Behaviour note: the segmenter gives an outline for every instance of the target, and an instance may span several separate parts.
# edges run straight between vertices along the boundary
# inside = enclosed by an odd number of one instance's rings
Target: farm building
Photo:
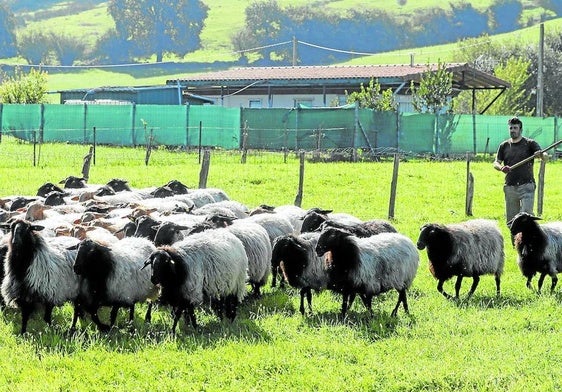
[[[300,106],[313,107],[339,106],[346,103],[346,92],[359,91],[361,84],[367,86],[371,79],[377,79],[383,90],[392,89],[399,105],[399,112],[413,112],[412,101],[409,90],[411,81],[417,84],[428,69],[428,64],[408,64],[404,65],[324,66],[253,67],[246,67],[189,75],[184,78],[167,80],[166,85],[181,88],[184,93],[190,93],[213,99],[216,105],[227,107],[260,108],[291,108]],[[478,70],[466,63],[446,64],[446,69],[453,74],[453,95],[463,90],[497,89],[499,95],[506,89],[510,87],[509,83],[490,74]],[[438,70],[438,64],[429,64],[430,70]]]
[[[177,87],[178,86],[163,85],[159,86],[121,87],[101,87],[86,89],[62,90],[51,92],[60,94],[60,104],[132,104],[181,105],[188,104],[192,105],[213,104],[214,100],[191,93]]]

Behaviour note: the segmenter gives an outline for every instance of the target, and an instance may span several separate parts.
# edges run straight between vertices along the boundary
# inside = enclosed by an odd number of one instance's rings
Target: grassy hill
[[[97,39],[114,26],[114,22],[107,12],[107,2],[91,1],[37,2],[34,8],[17,10],[18,34],[30,31],[55,32],[81,38],[91,51]],[[180,63],[207,63],[237,60],[230,43],[230,35],[243,26],[245,17],[245,8],[251,3],[246,0],[203,0],[209,7],[208,17],[201,36],[202,48],[181,58],[165,56],[164,61],[172,61]],[[59,73],[49,70],[49,90],[53,90],[110,85],[143,85],[162,84],[166,79],[184,75],[189,72],[180,67],[171,73],[165,74],[149,67],[138,67],[134,73],[105,68],[83,69],[72,72]],[[451,3],[438,0],[407,1],[402,5],[397,1],[391,3],[387,0],[376,0],[368,2],[361,0],[328,0],[311,2],[307,0],[277,0],[280,7],[301,6],[321,7],[326,11],[341,14],[353,9],[381,9],[394,14],[400,18],[408,18],[421,9],[438,7],[451,10]],[[457,43],[427,47],[406,49],[349,59],[345,64],[381,64],[408,63],[412,52],[417,63],[434,62],[438,61],[455,62]],[[553,15],[539,5],[539,0],[522,0],[524,9],[521,19],[521,24],[530,26],[514,32],[494,36],[493,40],[515,40],[532,44],[538,42],[538,25],[541,15]],[[492,0],[478,0],[470,2],[477,10],[487,10],[495,2]],[[545,22],[546,31],[559,30],[562,24],[562,17]],[[13,64],[24,64],[23,59],[3,59],[0,63]],[[329,46],[329,43],[318,42],[319,45]],[[334,48],[346,50],[350,48]]]

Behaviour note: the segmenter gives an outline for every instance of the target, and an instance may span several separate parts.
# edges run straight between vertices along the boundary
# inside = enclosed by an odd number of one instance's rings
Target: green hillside
[[[16,16],[18,21],[18,35],[31,31],[53,32],[79,38],[86,43],[88,50],[92,50],[97,39],[114,26],[114,22],[107,12],[107,2],[92,1],[88,2],[71,1],[47,2],[51,6],[42,8],[43,2],[37,2],[36,9],[18,12]],[[164,61],[194,63],[206,63],[237,60],[231,45],[231,35],[245,24],[245,8],[252,2],[245,0],[204,0],[209,8],[208,17],[201,35],[202,48],[187,55],[183,58],[165,57]],[[114,71],[107,68],[80,70],[75,73],[63,73],[49,72],[49,90],[89,87],[104,85],[141,85],[162,84],[166,79],[184,75],[188,72],[180,70],[174,73],[164,75],[145,66],[146,71],[131,73]],[[394,14],[400,18],[410,18],[421,9],[438,7],[451,10],[451,3],[438,0],[401,1],[376,0],[367,2],[363,0],[329,0],[321,1],[295,0],[277,0],[280,7],[298,6],[321,7],[325,11],[341,14],[353,9],[381,9]],[[368,56],[362,56],[349,60],[345,64],[379,64],[408,63],[412,52],[416,63],[434,62],[439,61],[454,62],[457,48],[456,43],[428,47],[405,49]],[[494,36],[492,39],[525,42],[532,44],[538,41],[538,25],[541,15],[552,18],[552,13],[541,7],[539,0],[521,1],[524,8],[520,23],[529,26],[515,32]],[[479,0],[470,2],[473,7],[479,10],[487,10],[495,2],[492,0]],[[545,21],[546,30],[550,31],[561,28],[562,18]],[[24,59],[2,59],[5,64],[25,64]],[[317,44],[329,47],[329,43],[318,42]],[[333,48],[347,50],[349,48]]]

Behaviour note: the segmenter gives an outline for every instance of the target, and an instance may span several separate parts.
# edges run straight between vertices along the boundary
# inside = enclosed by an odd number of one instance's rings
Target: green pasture
[[[436,280],[429,273],[426,252],[420,252],[420,266],[409,295],[410,316],[400,310],[396,319],[389,316],[398,296],[394,291],[379,296],[374,302],[374,314],[371,318],[357,300],[345,320],[339,320],[340,296],[326,292],[313,296],[314,314],[302,318],[298,310],[299,298],[297,290],[266,287],[262,298],[244,302],[234,323],[220,321],[203,309],[196,310],[201,327],[196,331],[181,321],[176,336],[170,335],[171,317],[168,309],[158,308],[150,325],[143,324],[145,306],[138,306],[133,325],[126,325],[125,311],[118,317],[118,327],[107,334],[99,333],[90,322],[81,321],[78,334],[67,336],[73,310],[69,305],[55,310],[53,328],[46,327],[38,314],[29,324],[28,333],[19,337],[20,314],[11,308],[0,312],[0,389],[7,391],[143,391],[147,390],[180,391],[421,391],[554,391],[562,388],[561,286],[552,294],[538,295],[525,287],[503,218],[502,174],[492,169],[491,157],[479,157],[468,166],[475,179],[473,218],[498,219],[505,236],[506,259],[501,296],[496,298],[493,277],[483,276],[472,300],[449,301],[436,291]],[[415,242],[420,226],[427,222],[458,222],[471,218],[464,215],[467,166],[466,161],[433,161],[400,157],[394,225]],[[303,208],[323,207],[356,215],[362,219],[387,218],[394,161],[389,157],[377,162],[347,163],[305,163]],[[263,203],[274,205],[293,204],[297,190],[299,163],[297,156],[252,151],[243,165],[238,152],[212,151],[207,187],[221,188],[232,198],[252,208]],[[40,185],[81,173],[83,156],[87,153],[88,146],[44,145],[35,151],[36,163],[33,167],[33,146],[4,137],[0,143],[0,195],[34,195]],[[173,178],[197,188],[200,168],[198,152],[170,151],[162,148],[152,151],[148,166],[144,163],[145,150],[98,146],[88,182],[102,184],[115,177],[127,179],[133,187],[161,185]],[[552,160],[546,165],[544,211],[544,221],[562,220],[562,162]],[[472,280],[465,279],[461,293],[463,299]],[[453,282],[446,282],[445,290],[453,292]]]

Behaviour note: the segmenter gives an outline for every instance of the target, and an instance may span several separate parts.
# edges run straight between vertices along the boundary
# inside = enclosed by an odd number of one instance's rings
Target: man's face
[[[519,124],[509,124],[509,128],[510,136],[512,139],[516,139],[520,137],[522,132],[521,127]]]

